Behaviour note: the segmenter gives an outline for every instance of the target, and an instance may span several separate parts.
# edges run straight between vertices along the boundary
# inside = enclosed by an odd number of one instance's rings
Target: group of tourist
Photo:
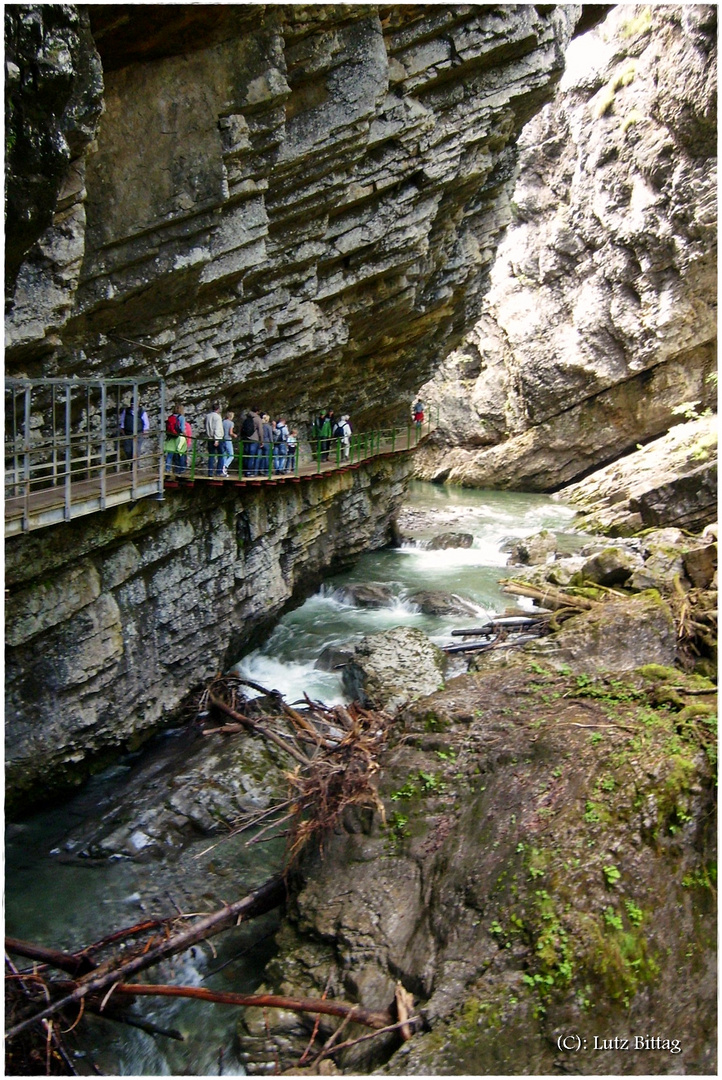
[[[245,477],[259,477],[269,475],[273,472],[279,474],[294,472],[296,465],[296,457],[298,450],[298,434],[296,430],[290,430],[285,419],[271,420],[269,414],[256,407],[248,410],[240,426],[239,441],[242,445],[242,472]]]
[[[240,426],[240,431],[236,431],[234,410],[229,410],[222,416],[220,403],[215,401],[203,421],[203,430],[206,440],[208,477],[227,478],[233,461],[242,456],[238,471],[247,477],[257,477],[294,472],[298,447],[298,432],[290,429],[285,419],[271,420],[270,416],[257,408],[249,409]],[[176,401],[166,422],[166,439],[164,445],[167,470],[182,476],[187,468],[187,455],[193,438],[190,424],[185,416],[182,404]]]
[[[333,439],[340,448],[340,456],[345,459],[349,459],[350,449],[350,441],[352,432],[348,415],[341,416],[340,420],[336,421],[333,409],[315,418],[310,428],[310,441],[314,458],[320,457],[320,461],[328,461]]]
[[[299,450],[297,429],[290,429],[284,417],[275,420],[257,407],[248,410],[237,431],[234,410],[227,410],[223,416],[220,402],[214,401],[202,420],[207,450],[207,475],[217,478],[228,477],[234,460],[238,461],[238,474],[248,478],[295,472]],[[336,419],[333,409],[314,418],[309,431],[309,437],[313,460],[328,462],[333,447],[341,460],[349,460],[352,430],[347,413]],[[167,472],[182,476],[188,469],[188,455],[192,447],[193,433],[182,402],[176,399],[165,423],[164,455]],[[122,448],[126,459],[140,458],[142,444],[149,431],[149,419],[146,411],[138,401],[136,418],[132,403],[125,405],[119,415],[119,429]],[[418,401],[411,410],[418,427],[423,421],[423,406]]]
[[[220,478],[228,477],[233,461],[241,456],[238,473],[246,477],[258,477],[295,472],[298,450],[298,431],[290,429],[285,419],[271,420],[269,414],[256,407],[247,411],[237,432],[235,426],[235,412],[229,409],[222,417],[220,402],[214,401],[203,422],[208,454],[207,471],[209,476]],[[314,418],[310,428],[309,437],[314,460],[328,462],[333,445],[338,447],[339,459],[349,460],[352,430],[348,415],[344,414],[337,420],[332,409]],[[166,422],[164,447],[166,470],[181,475],[185,473],[193,435],[181,401],[175,401]],[[126,405],[119,415],[119,430],[124,437],[122,444],[126,458],[133,458],[133,436],[140,447],[149,427],[148,414],[138,402],[138,418],[134,417],[133,405]],[[424,403],[418,398],[410,410],[418,432],[424,421]],[[141,456],[139,448],[134,456]]]

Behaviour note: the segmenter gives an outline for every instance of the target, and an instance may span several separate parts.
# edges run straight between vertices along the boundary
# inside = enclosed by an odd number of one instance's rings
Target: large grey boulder
[[[613,598],[589,611],[567,620],[555,636],[553,654],[555,661],[563,661],[573,665],[575,671],[589,674],[606,671],[628,671],[647,664],[657,664],[671,667],[675,662],[677,641],[675,623],[669,606],[656,591],[651,590],[632,597]]]
[[[392,712],[408,702],[438,690],[444,683],[445,655],[422,631],[411,628],[397,627],[390,630],[367,636],[357,644],[351,660],[344,669],[344,682],[348,690],[365,705]]]
[[[453,548],[470,548],[473,543],[473,534],[458,532],[449,532],[436,535],[424,545],[429,550],[441,550]]]

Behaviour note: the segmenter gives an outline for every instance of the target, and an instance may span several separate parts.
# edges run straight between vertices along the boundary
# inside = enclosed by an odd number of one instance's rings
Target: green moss
[[[646,33],[651,29],[652,23],[652,12],[650,7],[645,7],[638,13],[624,22],[620,27],[619,32],[621,37],[629,39]]]

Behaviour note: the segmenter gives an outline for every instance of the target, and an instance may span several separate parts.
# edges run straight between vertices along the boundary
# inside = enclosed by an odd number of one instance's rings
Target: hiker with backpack
[[[290,431],[287,443],[286,472],[294,473],[296,465],[296,457],[298,442],[298,433],[295,429]]]
[[[276,423],[274,435],[274,467],[275,471],[280,473],[285,472],[288,449],[287,445],[289,436],[289,431],[285,419],[279,419]]]
[[[424,406],[422,400],[418,399],[412,407],[412,414],[417,432],[421,429],[424,421]]]
[[[149,420],[146,411],[138,400],[138,417],[136,425],[132,401],[121,410],[119,417],[119,426],[121,433],[127,437],[122,442],[123,453],[127,459],[132,461],[133,457],[140,458],[143,450],[144,440],[143,436],[149,431]],[[133,437],[134,433],[136,437],[136,452],[134,456]]]
[[[350,454],[350,439],[352,432],[348,415],[343,415],[334,429],[334,437],[340,440],[341,455],[344,459],[348,459]]]
[[[324,415],[319,432],[319,437],[320,455],[322,461],[328,461],[330,449],[330,444],[333,432],[333,412],[329,411]]]
[[[186,432],[190,432],[190,427],[183,414],[183,405],[176,401],[172,407],[172,411],[166,420],[166,436],[163,448],[165,455],[165,469],[170,474],[174,468],[177,476],[184,474],[187,465],[187,452],[189,441],[186,437]]]
[[[243,441],[243,474],[249,477],[255,474],[258,456],[263,437],[262,424],[258,407],[254,407],[247,412],[241,424],[240,434]]]
[[[274,440],[272,427],[269,414],[264,413],[261,419],[262,431],[261,442],[259,448],[259,452],[255,464],[255,475],[267,476],[269,471],[270,458],[273,448]]]
[[[218,401],[212,403],[211,410],[205,415],[204,422],[205,433],[207,437],[208,461],[208,477],[223,476],[223,452],[221,447],[224,439],[224,432],[223,423],[220,413],[221,407]]]

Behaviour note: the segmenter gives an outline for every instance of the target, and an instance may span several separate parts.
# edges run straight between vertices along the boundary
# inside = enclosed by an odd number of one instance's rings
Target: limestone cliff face
[[[258,401],[298,423],[328,404],[350,411],[358,424],[407,417],[410,399],[444,353],[457,344],[478,310],[499,238],[510,217],[509,198],[520,128],[552,95],[580,8],[574,6],[176,5],[90,6],[90,28],[103,65],[102,113],[94,142],[75,151],[53,219],[19,266],[7,324],[7,367],[11,374],[146,374],[150,366],[200,412],[220,389],[235,405]]]
[[[422,390],[428,401],[440,404],[444,433],[422,461],[421,476],[466,484],[552,490],[661,435],[679,421],[683,406],[714,407],[715,388],[710,382],[716,347],[716,9],[712,7],[617,7],[598,30],[572,44],[558,98],[527,126],[520,141],[520,172],[514,196],[515,220],[502,243],[481,319],[436,379]],[[584,55],[574,54],[587,41]]]
[[[392,520],[402,496],[411,464],[407,456],[372,461],[357,470],[279,487],[244,491],[239,498],[211,489],[175,494],[162,503],[147,500],[9,540],[6,545],[6,795],[9,811],[40,801],[87,774],[87,769],[125,747],[139,744],[172,715],[188,692],[234,661],[291,604],[310,594],[324,573],[354,561],[362,551],[387,545],[393,536]]]

